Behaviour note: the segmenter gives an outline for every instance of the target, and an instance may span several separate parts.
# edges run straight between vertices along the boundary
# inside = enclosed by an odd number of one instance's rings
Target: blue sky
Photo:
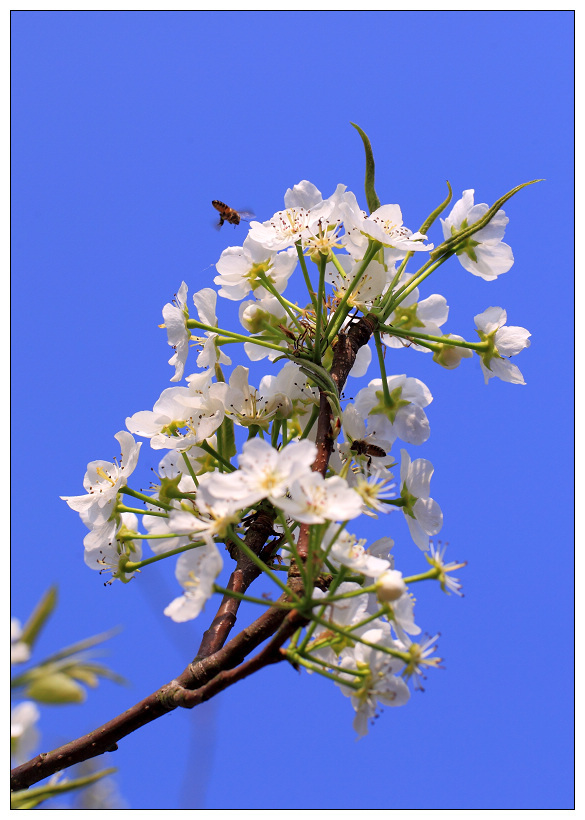
[[[119,452],[113,437],[136,410],[150,409],[171,376],[161,310],[185,279],[191,292],[211,284],[220,251],[245,239],[245,228],[213,229],[212,198],[253,209],[263,221],[282,207],[285,189],[306,178],[328,196],[342,182],[363,201],[363,147],[350,122],[357,122],[370,137],[377,163],[377,190],[382,202],[400,203],[406,225],[415,230],[444,197],[448,179],[456,196],[474,187],[477,202],[491,202],[519,183],[542,177],[545,181],[522,191],[505,206],[515,265],[493,283],[469,275],[452,259],[420,294],[443,293],[450,303],[449,332],[473,336],[473,316],[493,304],[507,308],[509,323],[530,329],[532,346],[517,360],[528,385],[485,384],[476,360],[446,372],[413,350],[394,351],[391,372],[416,376],[432,389],[430,441],[410,453],[433,461],[432,494],[442,506],[450,558],[467,561],[462,601],[425,586],[417,592],[417,620],[431,635],[440,630],[445,670],[429,674],[424,693],[415,693],[406,707],[385,711],[367,737],[355,742],[350,704],[330,683],[280,665],[247,679],[191,713],[175,713],[126,739],[105,763],[118,766],[117,785],[132,809],[568,809],[572,808],[573,164],[573,12],[418,12],[16,11],[12,18],[12,614],[24,620],[49,583],[59,583],[60,605],[38,647],[40,656],[119,624],[124,630],[109,643],[109,664],[131,682],[128,689],[105,683],[81,706],[42,710],[43,750],[93,729],[177,675],[194,654],[206,620],[176,626],[161,611],[177,593],[172,566],[145,571],[136,582],[108,587],[83,564],[83,524],[58,497],[80,493],[87,462]],[[405,570],[418,571],[420,556],[394,519],[372,524],[370,538],[391,532]],[[143,487],[159,458],[143,445]],[[219,303],[220,324],[235,327],[234,305]]]

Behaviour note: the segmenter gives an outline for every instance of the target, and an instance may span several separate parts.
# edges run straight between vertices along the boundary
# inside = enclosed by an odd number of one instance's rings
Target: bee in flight
[[[364,440],[355,439],[352,444],[350,450],[359,456],[364,455],[368,455],[368,461],[367,463],[368,469],[371,465],[372,457],[385,457],[387,454],[385,450],[377,445],[371,444]]]
[[[238,211],[228,206],[224,203],[218,200],[213,200],[212,203],[213,207],[220,213],[220,219],[216,226],[218,230],[226,222],[233,225],[238,225],[241,220],[249,221],[255,217],[254,213],[246,210]]]

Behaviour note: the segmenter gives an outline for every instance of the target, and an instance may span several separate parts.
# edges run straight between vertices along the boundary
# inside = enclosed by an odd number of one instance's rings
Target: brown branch
[[[199,701],[193,696],[193,703],[186,699],[187,695],[197,695],[194,691],[206,685],[217,676],[243,662],[246,656],[264,641],[275,633],[290,613],[280,608],[270,608],[220,650],[189,665],[179,678],[170,682],[129,709],[92,732],[50,752],[40,754],[26,763],[13,769],[11,773],[11,789],[16,790],[24,789],[56,772],[109,751],[115,751],[119,740],[143,726],[181,706],[189,708],[239,680],[239,676],[235,674],[220,679],[217,690],[207,689],[204,696]],[[256,669],[263,657],[270,663],[274,662],[269,653],[256,660]],[[243,676],[251,673],[244,670]]]
[[[227,595],[223,598],[212,624],[204,634],[197,656],[181,675],[118,716],[92,732],[48,753],[43,753],[11,771],[11,786],[13,790],[25,789],[56,772],[109,751],[115,751],[119,740],[141,727],[179,707],[190,708],[209,699],[232,684],[265,666],[283,660],[282,645],[307,619],[294,610],[290,612],[279,608],[271,608],[224,646],[225,641],[235,623],[239,602]],[[340,394],[360,348],[368,342],[377,325],[376,317],[368,314],[352,325],[347,334],[340,333],[335,346],[331,375]],[[321,393],[316,442],[318,453],[312,469],[325,475],[334,443],[331,407],[325,394]],[[261,513],[246,533],[246,543],[265,561],[277,548],[277,542],[266,543],[272,532],[272,521],[267,514]],[[231,545],[237,563],[228,585],[229,590],[244,592],[260,573],[255,565],[240,552],[235,545]],[[309,527],[302,524],[298,544],[299,555],[306,555]],[[254,657],[244,663],[247,655],[272,635],[272,640]],[[301,579],[292,574],[289,579],[290,586],[302,585]]]
[[[237,614],[241,601],[226,594],[223,598],[214,619],[204,634],[196,656],[195,661],[208,656],[218,651],[224,644],[236,621]],[[270,556],[278,547],[275,543],[266,543],[273,533],[274,513],[260,510],[255,519],[248,528],[244,539],[247,546],[264,560]],[[227,589],[243,594],[261,573],[256,564],[238,548],[236,544],[227,541],[227,546],[231,556],[236,560],[236,567],[232,573],[227,585]],[[266,547],[269,555],[264,556],[263,551]]]
[[[367,343],[378,326],[378,319],[372,314],[366,314],[351,326],[347,333],[340,332],[335,345],[332,365],[330,373],[340,396],[350,371],[354,365],[358,350]],[[331,407],[326,395],[320,391],[320,407],[316,437],[317,455],[316,459],[312,466],[312,471],[317,471],[325,476],[334,445],[334,431],[332,427],[333,417]],[[302,524],[300,528],[299,538],[297,547],[300,557],[307,558],[310,525]]]

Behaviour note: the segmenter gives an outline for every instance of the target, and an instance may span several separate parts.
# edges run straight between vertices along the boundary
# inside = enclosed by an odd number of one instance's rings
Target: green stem
[[[316,664],[301,657],[295,652],[284,652],[291,662],[291,663],[300,665],[322,676],[349,687],[358,690],[361,685],[359,682],[351,682],[341,678],[339,676],[327,671]],[[352,670],[346,670],[351,674],[353,674]]]
[[[318,308],[316,312],[315,346],[313,358],[317,364],[321,364],[321,339],[323,320],[323,315],[325,296],[325,279],[326,257],[320,254],[319,261],[319,279],[317,301]]]
[[[302,249],[301,241],[299,239],[295,244],[299,261],[309,295],[316,313],[317,313],[317,303],[316,294],[313,288],[307,268],[306,261]]]
[[[204,546],[206,542],[203,541],[199,542],[193,542],[185,546],[176,548],[163,553],[138,562],[127,562],[124,567],[124,571],[128,573],[136,571],[147,565],[181,553],[198,547]]]
[[[182,452],[181,454],[184,461],[186,465],[190,475],[196,487],[198,486],[198,481],[193,469],[191,462],[186,452]]]
[[[224,465],[230,472],[236,471],[236,468],[227,460],[216,451],[207,441],[203,441],[199,446],[209,454],[220,463]]]
[[[294,600],[298,605],[301,601],[296,594],[284,583],[278,577],[250,548],[235,532],[231,526],[228,529],[229,533],[229,537],[254,564],[264,573],[288,596]]]
[[[257,276],[263,287],[273,295],[281,305],[289,317],[296,326],[300,333],[304,331],[297,318],[292,312],[287,301],[282,296],[275,287],[266,274],[262,272],[258,272]]]
[[[215,592],[231,597],[235,599],[248,602],[262,605],[268,607],[272,607],[289,610],[293,609],[294,605],[289,603],[263,598],[258,598],[224,588],[214,583],[213,587]]]
[[[270,343],[253,336],[247,336],[208,325],[202,323],[190,318],[186,323],[188,328],[192,328],[204,330],[219,335],[244,343],[248,342],[275,350],[283,354],[283,347]]]
[[[167,518],[168,517],[166,512],[158,512],[136,508],[132,508],[122,504],[116,504],[116,512],[125,513],[133,513],[139,515],[151,515],[151,516]]]
[[[408,329],[409,330],[403,330],[392,325],[381,325],[379,330],[384,333],[409,339],[414,338],[428,341],[436,344],[451,345],[471,349],[479,353],[488,350],[489,346],[489,342],[480,342],[476,343],[452,339],[444,336],[440,337],[422,333]]]
[[[146,494],[133,490],[126,485],[125,485],[120,488],[120,493],[131,496],[151,505],[157,506],[165,510],[169,511],[173,509],[172,505],[154,499]]]
[[[362,277],[369,264],[381,246],[379,242],[371,240],[369,244],[361,264],[356,273],[329,322],[325,331],[326,341],[331,342],[337,334],[351,308],[347,309],[347,303],[349,298]]]
[[[385,407],[391,407],[392,403],[389,390],[385,366],[383,347],[382,347],[380,330],[375,330],[374,335],[375,345],[379,363],[384,401]]]
[[[427,572],[403,578],[404,583],[408,585],[417,582],[425,580],[432,580],[440,578],[440,570],[437,568],[433,568]]]

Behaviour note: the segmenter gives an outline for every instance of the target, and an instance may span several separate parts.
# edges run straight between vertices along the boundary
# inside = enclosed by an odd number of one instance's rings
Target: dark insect
[[[218,230],[226,221],[228,224],[238,225],[241,220],[249,221],[256,216],[253,212],[244,210],[238,211],[228,206],[224,203],[218,200],[213,200],[212,205],[220,214],[219,222],[216,226]]]
[[[385,450],[377,445],[371,444],[363,440],[354,440],[350,449],[359,456],[364,455],[368,456],[367,464],[368,468],[371,466],[372,457],[385,457],[387,454]]]

